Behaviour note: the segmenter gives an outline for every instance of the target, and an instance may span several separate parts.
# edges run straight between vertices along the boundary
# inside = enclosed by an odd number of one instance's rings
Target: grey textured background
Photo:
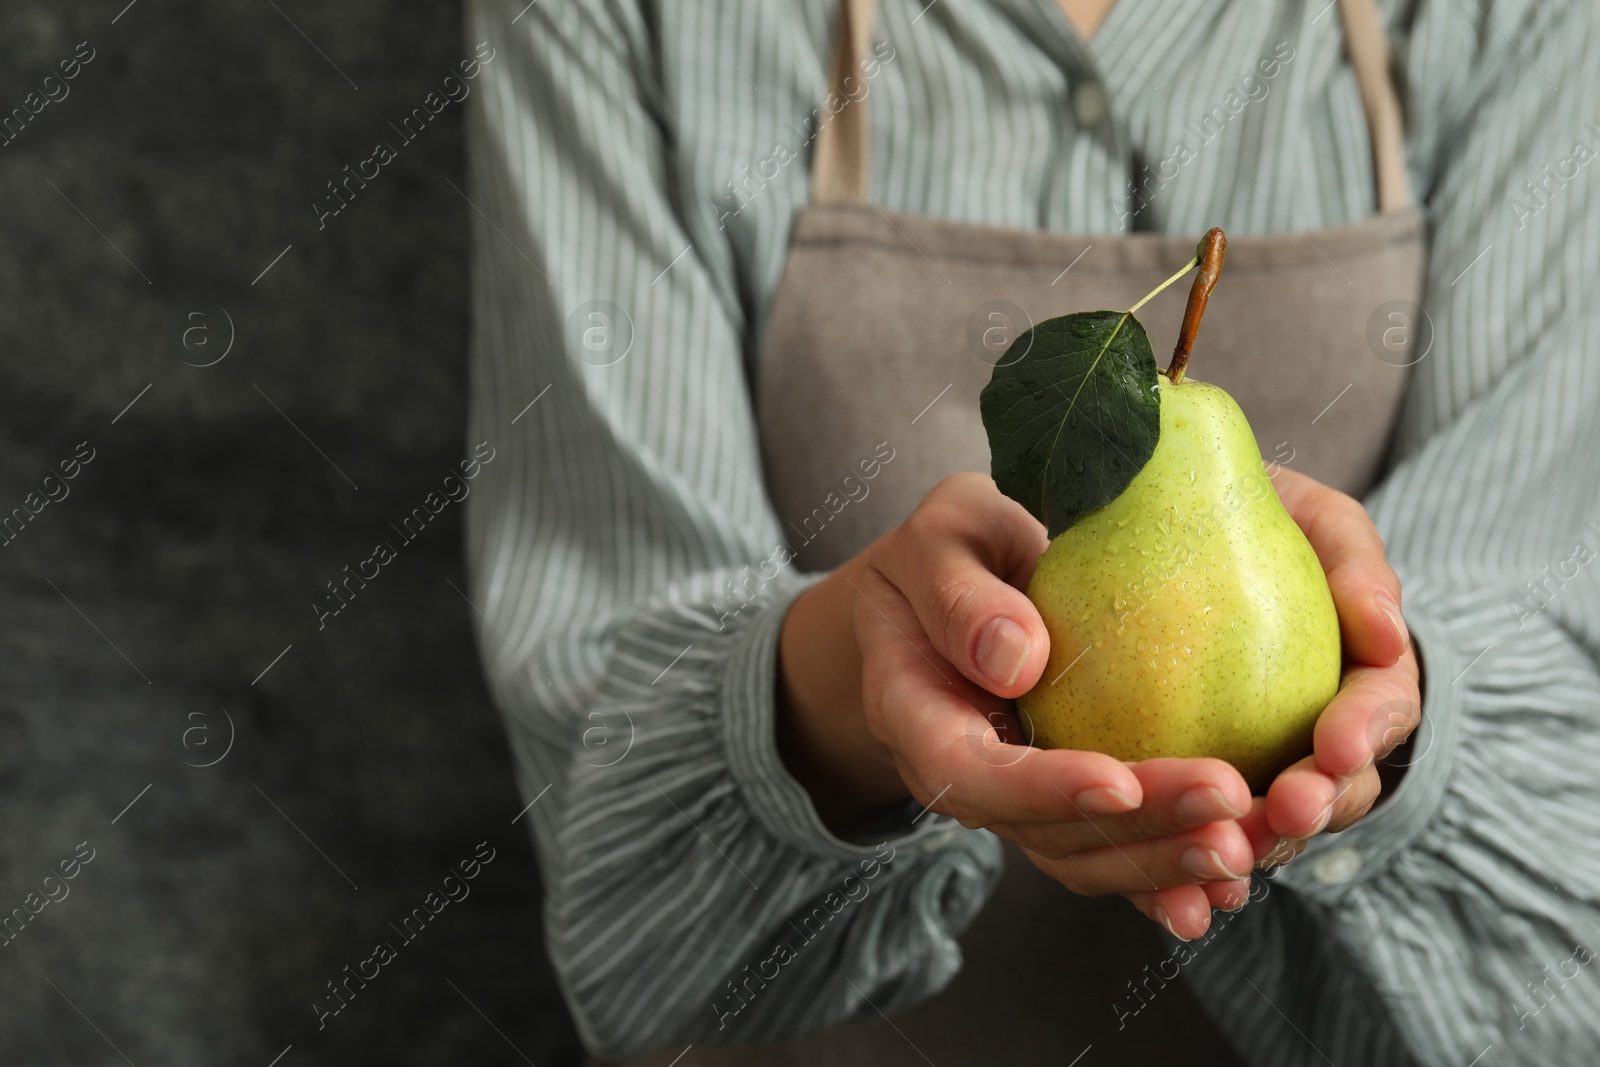
[[[319,633],[311,606],[342,567],[362,560],[463,456],[468,208],[462,197],[461,107],[453,104],[321,233],[310,205],[345,165],[356,163],[467,54],[457,4],[201,0],[5,0],[0,6],[0,111],[9,112],[85,40],[98,54],[0,155],[0,514],[7,514],[84,440],[98,455],[0,554],[0,915],[15,909],[84,840],[97,855],[0,953],[0,1065],[231,1064],[315,1064],[574,1062],[578,1050],[542,955],[537,878],[501,732],[478,673],[461,574],[460,509],[453,505]],[[408,945],[390,930],[485,839],[498,851],[470,888]],[[386,938],[400,953],[320,1032],[312,1002]],[[232,354],[208,369],[227,337],[224,307],[237,327]]]

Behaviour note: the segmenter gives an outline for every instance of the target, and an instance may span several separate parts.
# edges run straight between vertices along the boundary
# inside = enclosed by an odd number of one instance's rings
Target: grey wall
[[[85,41],[96,55],[0,152],[0,515],[43,499],[46,477],[86,441],[95,455],[0,550],[0,917],[22,909],[0,949],[0,1064],[243,1064],[315,1064],[572,1062],[577,1050],[541,951],[537,878],[500,728],[479,677],[461,571],[460,508],[451,504],[410,543],[390,528],[441,484],[464,451],[467,220],[459,106],[452,104],[410,145],[390,129],[467,55],[457,5],[274,0],[9,0],[0,7],[0,112],[20,106]],[[329,181],[388,139],[399,156],[320,232],[312,205]],[[409,943],[393,928],[485,840],[496,857]],[[398,556],[322,630],[311,604],[385,539]],[[325,986],[383,942],[396,954],[321,1030],[313,1002],[335,1005]],[[92,848],[94,858],[63,881],[57,865]]]

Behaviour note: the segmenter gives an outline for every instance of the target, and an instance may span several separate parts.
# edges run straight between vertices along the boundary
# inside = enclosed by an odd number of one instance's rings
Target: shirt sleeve
[[[1258,1064],[1427,1064],[1600,1062],[1594,950],[1600,943],[1600,856],[1592,826],[1600,801],[1600,311],[1595,287],[1600,277],[1600,39],[1593,4],[1418,4],[1407,56],[1414,99],[1438,140],[1421,151],[1431,242],[1420,350],[1396,445],[1397,465],[1366,502],[1403,582],[1405,614],[1425,666],[1425,701],[1408,772],[1392,796],[1354,828],[1318,839],[1275,879],[1258,879],[1259,898],[1203,943],[1174,949],[1192,960],[1193,987],[1241,1048]],[[1479,50],[1471,77],[1430,85],[1429,73],[1470,46]]]
[[[469,597],[480,617],[479,642],[491,690],[505,718],[545,886],[547,948],[584,1043],[598,1055],[622,1058],[677,1044],[779,1040],[913,1003],[944,986],[960,966],[957,937],[998,878],[998,843],[915,807],[848,842],[829,833],[779,758],[774,741],[775,650],[785,610],[811,579],[796,573],[765,493],[744,359],[747,323],[714,210],[675,202],[678,178],[650,26],[655,14],[603,0],[474,0],[468,4],[468,38],[490,52],[469,105],[470,205],[475,228],[472,435],[494,449],[468,502]]]

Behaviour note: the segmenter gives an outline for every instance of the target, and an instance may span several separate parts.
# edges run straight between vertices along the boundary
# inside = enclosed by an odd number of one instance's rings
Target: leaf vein
[[[1104,340],[1069,401],[1068,406],[1057,427],[1056,434],[1046,455],[1044,467],[1039,480],[1041,513],[1044,513],[1044,486],[1048,484],[1051,467],[1060,438],[1075,407],[1078,397],[1129,317],[1131,313],[1124,312]]]

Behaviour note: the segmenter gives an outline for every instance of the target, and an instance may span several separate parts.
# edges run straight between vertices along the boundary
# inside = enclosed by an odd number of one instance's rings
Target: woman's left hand
[[[1313,753],[1282,772],[1249,818],[1251,836],[1267,842],[1270,850],[1257,866],[1276,866],[1297,854],[1305,839],[1323,831],[1336,832],[1353,824],[1371,810],[1382,788],[1376,763],[1406,741],[1421,719],[1420,669],[1401,615],[1399,579],[1385,560],[1383,543],[1364,507],[1355,499],[1281,466],[1271,473],[1279,496],[1314,548],[1326,572],[1340,621],[1345,663],[1340,690],[1316,723]]]

